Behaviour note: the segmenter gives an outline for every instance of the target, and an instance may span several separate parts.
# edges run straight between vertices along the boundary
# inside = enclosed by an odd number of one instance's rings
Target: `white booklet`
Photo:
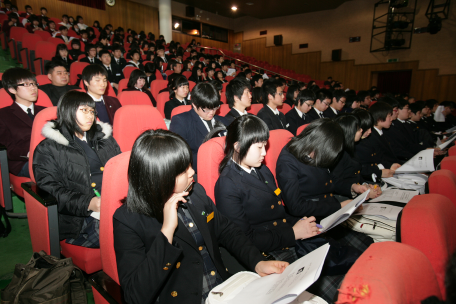
[[[359,206],[365,201],[369,194],[370,189],[362,194],[340,209],[336,212],[321,220],[320,224],[323,228],[320,230],[322,233],[327,231],[333,228],[348,219]]]
[[[371,203],[386,201],[390,201],[404,203],[408,203],[415,195],[419,195],[419,191],[412,191],[396,189],[391,189],[391,188],[383,191],[381,195],[379,197],[370,200],[370,204]]]
[[[373,203],[369,203],[364,205],[363,206],[363,210],[360,211],[355,213],[355,215],[367,215],[374,216],[387,219],[390,220],[397,220],[398,215],[403,208],[404,207],[399,207],[385,204]]]
[[[282,274],[274,274],[262,277],[254,273],[238,273],[220,285],[212,289],[206,301],[207,304],[221,303],[228,304],[287,304],[292,302],[319,278],[330,244],[325,244],[296,261],[287,267]],[[238,288],[243,289],[237,293]]]
[[[447,139],[445,142],[437,146],[441,149],[444,149],[456,139],[456,133],[454,134],[448,138]]]
[[[426,149],[421,151],[414,156],[404,164],[395,171],[395,173],[414,173],[427,172],[431,172],[435,170],[434,165],[434,149]]]
[[[452,128],[446,130],[445,132],[450,133],[456,131],[456,127],[452,127]]]

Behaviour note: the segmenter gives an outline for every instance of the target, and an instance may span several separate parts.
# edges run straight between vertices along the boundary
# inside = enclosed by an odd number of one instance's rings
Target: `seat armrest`
[[[103,271],[99,271],[90,277],[89,280],[90,284],[94,287],[107,302],[111,304],[116,304],[127,303],[124,299],[122,289],[118,283],[116,282]]]
[[[24,197],[26,200],[26,206],[27,204],[27,195],[30,195],[32,199],[36,200],[38,203],[47,208],[48,223],[49,229],[49,239],[50,255],[57,257],[60,257],[60,250],[59,227],[58,206],[55,197],[50,194],[37,186],[34,182],[28,182],[26,183],[22,183],[21,186],[24,190]]]
[[[11,190],[10,186],[9,169],[7,155],[7,151],[6,146],[2,145],[0,145],[0,165],[1,177],[3,193],[3,198],[5,206],[5,210],[8,211],[12,211],[13,209]]]
[[[41,57],[39,58],[35,58],[33,63],[35,70],[35,74],[38,75],[42,75],[43,73],[43,61]]]

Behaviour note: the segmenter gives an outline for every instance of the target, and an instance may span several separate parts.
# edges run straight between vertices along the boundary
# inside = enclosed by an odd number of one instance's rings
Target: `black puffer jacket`
[[[95,196],[91,186],[90,168],[88,159],[83,149],[75,142],[72,134],[64,127],[59,130],[54,129],[54,122],[50,121],[43,128],[42,133],[46,138],[36,147],[33,158],[33,171],[37,185],[41,188],[54,196],[58,202],[59,220],[59,232],[61,240],[68,238],[76,238],[81,230],[84,218],[90,215],[92,211],[88,211],[88,207],[92,198]],[[105,165],[109,159],[121,153],[119,146],[112,136],[112,128],[109,124],[101,122],[97,122],[97,131],[94,138],[94,143],[95,150],[101,162]]]

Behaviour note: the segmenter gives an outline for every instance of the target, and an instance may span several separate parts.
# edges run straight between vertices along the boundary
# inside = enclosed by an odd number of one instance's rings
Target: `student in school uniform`
[[[65,66],[68,72],[70,69],[71,65],[74,61],[69,57],[68,50],[67,46],[64,44],[60,44],[58,45],[57,46],[55,55],[52,59],[52,61],[59,60],[65,63]]]
[[[128,87],[122,90],[125,91],[139,91],[145,93],[149,98],[153,106],[156,107],[156,101],[151,92],[145,87],[146,81],[146,77],[145,73],[140,70],[135,70],[131,73],[127,86]]]
[[[91,44],[87,44],[86,46],[85,44],[85,49],[87,56],[87,57],[81,59],[80,62],[85,62],[91,64],[101,65],[102,64],[100,60],[97,57],[97,50],[95,45]]]
[[[118,66],[122,71],[126,64],[127,64],[126,59],[125,60],[122,56],[122,46],[118,45],[114,45],[112,49],[112,57],[113,55],[112,61],[111,59],[112,64]]]
[[[152,81],[156,80],[156,68],[154,63],[150,62],[149,62],[144,65],[145,67],[146,81],[145,87],[150,89]]]
[[[408,122],[408,126],[414,135],[414,139],[419,143],[423,143],[423,146],[428,147],[432,147],[436,146],[436,140],[433,136],[427,129],[424,122],[422,120],[422,110],[424,106],[424,101],[418,101],[409,105],[410,109],[410,118]]]
[[[134,49],[130,51],[131,59],[125,66],[124,68],[128,66],[130,66],[135,67],[144,72],[144,66],[140,61],[141,55],[139,50],[135,49]]]
[[[263,120],[266,124],[270,130],[283,129],[288,129],[288,123],[286,119],[284,114],[278,111],[277,107],[283,105],[283,92],[282,85],[280,82],[273,80],[265,81],[262,87],[262,94],[263,98],[262,100],[264,105],[262,109],[256,115]]]
[[[344,106],[346,102],[347,96],[342,90],[334,90],[332,99],[331,103],[328,108],[324,111],[323,115],[329,118],[333,118],[337,115],[341,113]]]
[[[314,105],[314,106],[308,113],[309,120],[312,121],[322,118],[327,118],[324,113],[328,108],[332,100],[333,96],[333,95],[330,90],[325,89],[321,89],[316,92],[316,99]]]
[[[299,86],[295,85],[290,85],[292,86],[289,86],[287,91],[286,94],[286,98],[284,102],[285,103],[289,105],[291,106],[289,107],[293,107],[294,104],[299,92]]]
[[[185,76],[179,76],[174,78],[172,82],[168,84],[168,88],[170,96],[170,100],[165,103],[164,113],[166,119],[171,119],[172,110],[176,107],[183,105],[190,105],[191,103],[187,98],[189,91],[189,83]]]
[[[218,92],[212,84],[208,83],[200,83],[195,86],[192,92],[191,99],[193,109],[187,112],[182,113],[173,117],[170,126],[170,131],[174,132],[182,136],[189,145],[193,154],[193,163],[195,168],[197,168],[197,160],[198,150],[207,134],[221,123],[226,126],[228,122],[223,116],[214,115],[220,106],[220,97]]]
[[[248,114],[246,108],[250,107],[252,97],[250,91],[250,85],[248,81],[244,79],[240,78],[235,78],[227,85],[226,90],[226,96],[227,102],[231,110],[225,115],[225,117],[230,125],[237,117],[243,116]]]
[[[369,109],[370,105],[372,101],[369,91],[366,91],[362,90],[357,93],[357,99],[360,104],[360,108],[361,107],[365,109]]]
[[[82,78],[85,89],[88,95],[92,97],[95,102],[95,106],[97,117],[100,121],[111,124],[112,126],[115,115],[115,113],[121,106],[119,100],[115,97],[104,95],[106,90],[107,84],[107,73],[105,69],[99,65],[89,65],[84,68],[82,72]]]
[[[199,304],[204,302],[210,291],[230,276],[222,260],[219,245],[223,246],[250,269],[262,276],[273,273],[281,273],[289,263],[277,261],[267,261],[238,227],[220,213],[201,185],[192,182],[195,173],[192,162],[192,153],[188,144],[178,135],[166,130],[149,130],[141,134],[135,142],[131,154],[128,173],[129,190],[124,205],[117,209],[113,217],[114,246],[120,282],[125,300],[129,303],[153,303],[157,302]]]
[[[35,16],[31,16],[29,19],[30,23],[26,24],[25,28],[27,29],[29,33],[35,33],[35,31],[43,31],[43,29],[40,25],[40,21],[39,21],[38,17]]]
[[[294,135],[296,136],[297,130],[300,126],[307,124],[311,122],[307,115],[307,114],[312,108],[314,104],[315,100],[315,93],[310,90],[305,90],[299,91],[298,96],[294,102],[295,107],[289,111],[285,116],[286,119],[289,124],[288,130]]]
[[[124,79],[124,76],[120,67],[111,63],[112,58],[110,52],[106,50],[101,50],[99,53],[99,57],[102,64],[101,65],[107,72],[107,80],[108,80],[115,91],[116,95],[118,92],[118,85],[120,81],[120,80]]]
[[[362,165],[363,166],[377,166],[381,169],[390,169],[394,171],[401,166],[404,162],[399,159],[396,155],[388,140],[384,136],[383,131],[391,126],[392,121],[393,109],[390,105],[382,101],[378,101],[370,107],[369,111],[371,114],[374,122],[374,126],[371,134],[366,138],[361,140],[356,146],[355,152],[357,157]]]

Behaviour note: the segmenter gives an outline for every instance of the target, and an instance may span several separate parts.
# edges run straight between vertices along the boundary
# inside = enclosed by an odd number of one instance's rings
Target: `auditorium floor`
[[[0,290],[6,287],[12,279],[15,265],[19,263],[26,264],[30,259],[33,252],[30,237],[27,219],[10,219],[12,230],[8,237],[4,238],[0,238]],[[0,47],[0,72],[2,73],[6,70],[12,67],[20,67],[22,66],[10,58],[9,51],[5,51]],[[24,203],[16,197],[13,197],[14,203],[14,208],[15,212],[23,212]],[[92,293],[87,293],[87,299],[89,304],[93,304],[94,302]]]

